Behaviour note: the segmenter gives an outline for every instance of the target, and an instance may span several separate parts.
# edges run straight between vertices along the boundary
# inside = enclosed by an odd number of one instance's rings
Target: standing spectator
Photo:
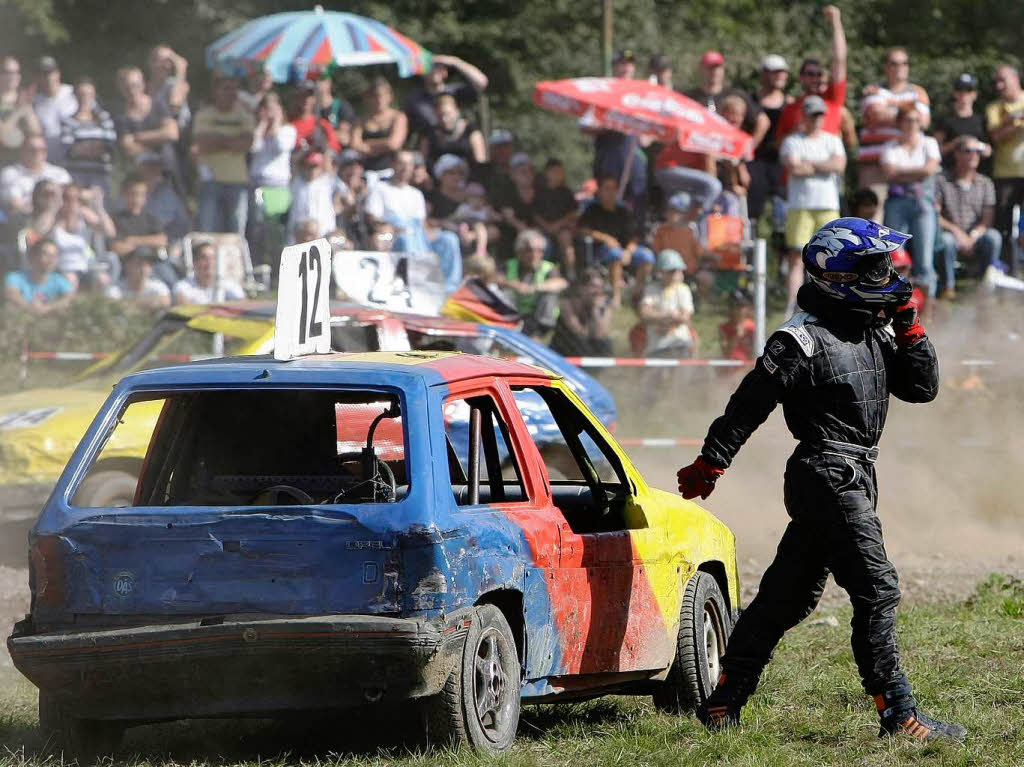
[[[381,171],[391,166],[394,152],[402,148],[408,136],[408,119],[405,113],[393,107],[393,92],[390,84],[384,77],[376,77],[364,95],[366,106],[366,114],[356,124],[352,132],[351,148],[363,154],[363,168],[373,171]]]
[[[58,259],[58,248],[50,239],[40,239],[31,245],[28,252],[28,269],[13,271],[7,274],[4,281],[4,295],[8,305],[39,315],[64,308],[69,304],[74,294],[74,287],[65,277],[55,271]]]
[[[198,160],[201,183],[199,194],[199,228],[207,232],[233,232],[244,234],[247,220],[248,202],[248,170],[245,157],[252,145],[255,126],[254,118],[237,99],[238,85],[234,78],[219,76],[214,80],[214,104],[200,109],[195,116],[192,152]]]
[[[410,183],[414,172],[414,158],[410,151],[401,151],[395,154],[392,177],[379,182],[372,187],[366,200],[365,211],[372,225],[387,223],[394,227],[397,234],[393,248],[396,252],[419,253],[433,252],[438,256],[446,293],[451,293],[458,289],[462,275],[462,262],[458,236],[446,230],[427,231],[426,224],[427,213],[426,202],[422,192]]]
[[[909,102],[900,107],[899,125],[902,131],[899,140],[888,143],[881,156],[881,168],[883,177],[889,184],[884,205],[885,226],[912,234],[913,279],[930,297],[935,295],[934,245],[937,232],[934,178],[941,168],[941,157],[938,145],[934,138],[922,134],[926,113],[919,103]]]
[[[150,310],[168,308],[171,304],[171,293],[165,282],[153,276],[153,266],[157,258],[156,253],[148,247],[138,247],[125,254],[122,258],[122,279],[107,291],[108,298],[123,301],[141,310]]]
[[[437,122],[421,141],[420,149],[429,164],[434,164],[442,154],[452,154],[460,157],[475,168],[486,161],[486,148],[483,135],[477,126],[462,116],[455,98],[449,94],[442,94],[437,97],[436,106]]]
[[[952,169],[954,165],[957,139],[962,136],[971,136],[984,144],[987,138],[983,115],[974,110],[977,94],[977,80],[971,74],[963,73],[956,78],[953,87],[953,110],[951,114],[941,116],[936,122],[933,133],[939,144],[943,159],[943,168]]]
[[[244,292],[238,284],[230,280],[217,278],[216,247],[212,242],[202,242],[192,248],[192,275],[177,282],[172,289],[172,296],[175,304],[207,304],[219,301],[233,301],[245,298]]]
[[[48,235],[58,247],[58,270],[71,281],[76,290],[109,284],[114,269],[109,261],[98,257],[97,251],[105,255],[104,243],[116,235],[115,225],[105,210],[102,190],[98,186],[87,189],[73,183],[63,188],[63,203],[56,216],[54,226]]]
[[[88,78],[80,78],[75,85],[77,108],[74,114],[61,122],[61,139],[64,149],[64,166],[77,184],[87,187],[96,186],[102,189],[105,198],[110,193],[110,181],[117,136],[113,120],[107,111],[98,106],[94,82]]]
[[[71,183],[71,177],[65,169],[47,162],[47,142],[42,135],[28,137],[24,142],[21,151],[21,163],[4,168],[0,173],[0,200],[6,213],[20,213],[26,215],[31,212],[33,190],[38,182],[45,179],[61,186]]]
[[[241,103],[256,115],[265,96],[271,93],[275,93],[273,80],[269,70],[261,63],[256,62],[246,72],[246,87],[239,90],[238,97]]]
[[[735,95],[743,99],[746,104],[746,111],[741,128],[753,136],[755,149],[769,129],[770,122],[748,95],[740,90],[728,88],[725,82],[725,58],[718,50],[708,50],[702,56],[698,66],[699,85],[685,92],[686,95],[712,112],[721,112],[722,100],[728,96]]]
[[[559,274],[556,264],[543,258],[547,249],[547,241],[543,234],[534,229],[524,229],[517,235],[515,243],[515,257],[508,261],[504,275],[499,274],[497,280],[499,286],[503,288],[523,320],[523,332],[532,338],[543,339],[555,326],[559,314],[558,306],[561,293],[568,287],[568,282]]]
[[[768,118],[769,126],[754,152],[754,158],[748,165],[750,184],[748,192],[748,215],[752,222],[760,218],[768,199],[782,198],[784,191],[781,165],[779,159],[779,143],[776,132],[783,110],[794,99],[785,92],[789,71],[788,64],[782,56],[770,54],[762,58],[760,65],[760,87],[753,97],[759,107]]]
[[[717,161],[717,175],[723,186],[724,191],[736,199],[735,210],[722,211],[727,215],[741,215],[746,217],[746,199],[750,182],[750,175],[746,163],[739,159],[722,159]],[[722,118],[735,128],[741,129],[746,113],[748,100],[734,93],[727,96],[721,100],[720,111]]]
[[[570,287],[560,305],[560,310],[550,345],[553,350],[565,356],[592,356],[605,357],[612,356],[613,346],[611,337],[612,311],[608,300],[604,279],[597,268],[588,268],[583,270],[577,279]]]
[[[161,153],[178,189],[184,189],[183,178],[175,147],[180,135],[178,123],[146,93],[143,73],[138,67],[126,67],[118,70],[117,79],[118,87],[124,101],[124,113],[115,119],[120,148],[129,159],[136,159],[143,151]]]
[[[271,91],[262,96],[256,115],[256,122],[249,164],[249,179],[253,192],[248,223],[248,236],[250,247],[262,263],[269,263],[273,256],[270,239],[280,240],[287,212],[291,204],[292,153],[297,143],[297,132],[294,125],[286,122],[283,108],[278,93]]]
[[[797,292],[805,279],[801,256],[802,248],[819,228],[840,215],[839,180],[846,167],[846,153],[838,136],[825,131],[823,126],[827,110],[825,101],[816,95],[803,98],[802,108],[804,119],[799,132],[785,137],[780,148],[780,158],[789,175],[786,225],[787,271],[787,315],[795,311]]]
[[[578,215],[578,206],[573,193],[567,185],[564,165],[559,159],[551,158],[547,162],[536,192],[534,222],[558,248],[563,271],[566,277],[575,277],[576,261],[574,244],[575,226]]]
[[[144,182],[147,188],[144,210],[155,217],[159,222],[162,230],[166,233],[170,242],[180,240],[193,228],[191,216],[172,180],[164,158],[161,154],[153,152],[145,152],[136,157],[137,174]]]
[[[146,209],[148,189],[146,182],[140,174],[130,174],[121,184],[122,208],[113,217],[117,236],[108,244],[110,250],[122,258],[134,251],[142,249],[155,257],[158,251],[167,247],[168,241],[167,235],[160,220]],[[163,260],[158,266],[160,277],[168,286],[178,279],[173,269],[167,262]]]
[[[637,284],[643,285],[654,264],[654,255],[647,246],[638,245],[633,217],[623,204],[618,201],[618,179],[614,176],[605,176],[598,179],[597,198],[585,208],[578,222],[578,232],[581,236],[592,239],[594,246],[594,257],[598,263],[608,266],[611,285],[611,297],[613,309],[621,306],[624,267],[635,263],[638,275]]]
[[[316,95],[314,82],[304,81],[292,97],[291,124],[295,127],[297,135],[296,150],[301,153],[313,150],[323,153],[328,151],[339,152],[341,147],[334,128],[329,121],[319,115],[316,109]]]
[[[826,103],[826,112],[822,129],[829,134],[840,135],[843,111],[847,93],[847,44],[840,11],[835,5],[825,5],[823,15],[831,30],[831,73],[827,72],[820,60],[810,57],[804,59],[798,72],[803,95],[784,106],[776,131],[777,139],[780,144],[791,133],[798,130],[803,120],[802,101],[812,95],[820,98]]]
[[[28,136],[40,134],[42,130],[32,106],[32,101],[27,91],[21,89],[21,69],[19,61],[11,56],[2,56],[0,60],[0,168],[17,162],[22,145]]]
[[[930,120],[930,99],[925,89],[909,81],[910,66],[909,55],[904,48],[896,47],[889,50],[885,59],[886,86],[870,85],[865,91],[865,97],[861,103],[863,122],[857,159],[858,171],[858,187],[871,187],[884,205],[887,188],[884,170],[880,166],[882,155],[888,142],[899,140],[902,133],[901,127],[900,108],[904,105],[917,105],[922,130],[928,127]]]
[[[292,181],[291,190],[292,203],[289,213],[289,242],[302,241],[293,239],[297,222],[301,220],[311,219],[318,223],[318,232],[315,238],[322,237],[335,230],[337,226],[337,215],[341,205],[340,199],[342,194],[340,179],[325,171],[325,159],[322,153],[315,151],[308,151],[299,162],[299,175]]]
[[[314,81],[315,103],[315,108],[320,117],[327,120],[334,129],[340,145],[344,148],[351,144],[353,127],[356,121],[355,111],[348,100],[339,95],[335,95],[333,91],[333,79],[328,73]]]
[[[408,116],[410,132],[421,138],[427,136],[439,121],[436,109],[436,98],[443,94],[451,95],[459,106],[468,106],[476,102],[479,94],[488,87],[488,79],[482,71],[460,58],[451,55],[435,54],[432,61],[433,65],[431,71],[424,75],[422,88],[413,91],[406,102],[405,111]],[[452,69],[457,72],[467,81],[464,83],[449,83],[448,78]]]
[[[50,56],[43,56],[38,60],[35,95],[33,99],[33,106],[47,144],[48,155],[56,164],[62,164],[64,147],[61,142],[61,122],[72,115],[77,109],[76,99],[71,85],[62,83],[60,70],[55,59]]]
[[[191,129],[192,115],[188,102],[190,87],[187,77],[188,73],[188,61],[166,44],[158,44],[150,50],[147,63],[148,77],[147,92],[151,97],[159,113],[169,116],[177,125],[179,136],[172,144],[172,151],[168,156],[169,167],[180,188],[184,188],[183,182],[187,165],[188,148],[186,139]]]
[[[671,90],[675,90],[673,83],[673,66],[670,58],[666,55],[662,53],[655,53],[650,57],[648,65],[648,79],[652,84],[656,84]]]
[[[646,332],[646,356],[678,358],[689,358],[695,355],[695,338],[690,324],[694,309],[692,292],[684,280],[685,264],[680,254],[667,248],[659,253],[657,259],[657,281],[647,285],[640,300],[638,310]]]
[[[961,136],[956,141],[954,170],[948,175],[939,175],[937,179],[935,202],[939,218],[940,238],[936,260],[939,272],[940,298],[952,298],[955,294],[955,266],[958,254],[968,261],[970,272],[973,276],[982,276],[990,265],[1006,271],[999,258],[1003,237],[994,227],[996,195],[993,181],[977,171],[985,146],[973,136]]]
[[[1000,97],[986,107],[986,127],[994,149],[992,173],[997,195],[997,224],[1004,238],[1004,245],[1009,242],[1013,206],[1024,203],[1024,94],[1018,70],[1010,65],[1000,65],[995,71],[995,85]],[[1017,269],[1015,262],[1011,268]]]

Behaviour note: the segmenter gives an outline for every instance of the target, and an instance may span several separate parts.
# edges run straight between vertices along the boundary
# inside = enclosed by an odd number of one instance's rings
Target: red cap
[[[713,50],[709,50],[703,54],[700,60],[701,65],[708,67],[719,66],[725,64],[724,56],[719,51]]]
[[[302,164],[306,166],[318,166],[322,164],[324,159],[323,154],[319,152],[313,151],[303,156],[302,160]]]

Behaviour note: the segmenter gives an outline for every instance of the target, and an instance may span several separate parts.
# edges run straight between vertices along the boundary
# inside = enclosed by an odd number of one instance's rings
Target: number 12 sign
[[[326,353],[331,350],[329,287],[331,276],[331,250],[329,242],[324,238],[283,248],[281,257],[275,331],[274,353],[275,359],[284,360],[307,354]]]

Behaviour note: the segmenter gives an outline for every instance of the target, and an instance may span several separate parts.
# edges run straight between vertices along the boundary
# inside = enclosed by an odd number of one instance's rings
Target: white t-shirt
[[[17,201],[27,204],[31,202],[32,193],[36,183],[41,180],[48,180],[62,186],[72,183],[70,174],[63,168],[46,162],[39,173],[34,173],[21,164],[8,166],[0,172],[0,198],[6,204]]]
[[[683,281],[666,287],[659,282],[653,282],[645,288],[640,304],[662,312],[677,312],[693,314],[694,306],[691,289]],[[655,321],[647,324],[647,354],[676,346],[693,346],[693,339],[688,324],[682,323],[674,326],[663,332]]]
[[[790,174],[788,182],[788,207],[792,209],[815,210],[838,210],[840,206],[839,201],[839,173],[817,173],[810,176],[798,176]],[[820,135],[812,137],[802,133],[791,134],[784,139],[780,147],[780,159],[784,164],[788,158],[795,158],[803,162],[825,162],[836,156],[845,156],[845,150],[839,136],[821,131]]]
[[[126,281],[122,280],[116,285],[112,285],[107,291],[107,297],[116,300],[127,300],[131,301],[155,297],[170,298],[170,292],[166,284],[156,277],[149,277],[138,292],[133,291]]]
[[[287,123],[280,126],[274,135],[254,138],[250,162],[250,178],[255,186],[288,187],[291,180],[291,152],[295,148],[297,133],[295,126]]]
[[[95,255],[89,243],[88,230],[84,227],[79,232],[71,232],[58,225],[51,230],[50,237],[58,248],[58,262],[57,269],[61,272],[85,272],[89,270],[91,262],[95,259]]]
[[[60,140],[62,120],[71,117],[78,109],[78,103],[70,84],[61,84],[55,97],[50,97],[38,92],[33,101],[33,105],[48,147],[48,156],[50,160],[58,161],[63,158],[64,148]]]
[[[294,179],[291,184],[292,203],[289,215],[289,237],[293,234],[296,224],[304,219],[311,218],[318,222],[318,236],[322,236],[336,229],[337,216],[334,205],[335,195],[347,191],[343,181],[332,175],[323,174],[310,181],[301,176]]]
[[[398,223],[411,220],[422,222],[426,219],[426,203],[422,192],[417,188],[411,185],[398,186],[388,182],[381,182],[373,186],[367,198],[365,206],[366,212],[374,218]]]
[[[917,145],[912,148],[904,146],[895,141],[886,144],[882,153],[881,162],[892,166],[900,170],[911,170],[923,168],[931,160],[939,161],[941,157],[940,148],[935,138],[928,136],[920,136]]]
[[[194,277],[180,280],[174,285],[172,293],[175,304],[205,304],[217,302],[216,292],[213,286],[203,288],[197,283]],[[222,280],[220,286],[224,301],[240,300],[245,298],[243,290],[234,281]]]

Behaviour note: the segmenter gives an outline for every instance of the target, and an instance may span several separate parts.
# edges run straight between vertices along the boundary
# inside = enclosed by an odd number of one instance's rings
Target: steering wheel
[[[385,486],[387,490],[386,501],[391,502],[397,498],[397,484],[395,476],[389,465],[378,457],[374,455],[375,469],[378,476],[384,478],[383,483],[378,479],[368,477],[347,488],[342,489],[334,498],[334,502],[338,503],[346,496],[358,488],[371,484],[379,483]],[[338,458],[341,463],[356,461],[361,461],[362,457],[361,453],[350,452],[339,454]]]
[[[248,505],[265,505],[269,506],[288,505],[297,505],[293,503],[281,503],[282,496],[288,496],[299,505],[315,505],[314,499],[304,491],[296,487],[283,484],[267,486],[251,498]]]

